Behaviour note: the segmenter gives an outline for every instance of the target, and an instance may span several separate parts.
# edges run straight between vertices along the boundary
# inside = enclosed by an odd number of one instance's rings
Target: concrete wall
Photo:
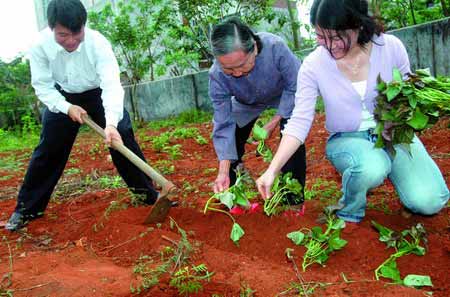
[[[406,47],[408,52],[412,69],[430,68],[433,74],[450,75],[450,57],[449,53],[450,47],[449,33],[450,29],[450,17],[442,20],[432,22],[425,24],[391,31],[390,33],[400,38]]]
[[[212,110],[212,105],[208,95],[208,70],[200,72],[169,79],[158,80],[137,85],[135,97],[137,101],[137,107],[144,121],[156,119],[165,118],[172,115],[176,115],[184,111],[192,109]],[[131,86],[125,86],[125,106],[130,113],[132,110],[130,101],[131,91]]]

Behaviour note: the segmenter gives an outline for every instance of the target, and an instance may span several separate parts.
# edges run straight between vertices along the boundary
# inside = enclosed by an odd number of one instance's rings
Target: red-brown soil
[[[106,152],[93,133],[82,133],[78,139],[66,168],[78,173],[62,177],[66,182],[71,178],[76,182],[71,191],[51,201],[44,217],[30,223],[24,233],[11,233],[1,229],[0,235],[3,239],[0,245],[0,276],[12,271],[12,283],[7,289],[14,290],[14,296],[132,296],[129,284],[137,285],[139,278],[132,272],[136,261],[142,255],[157,256],[170,242],[162,237],[178,240],[181,235],[170,227],[169,219],[160,225],[146,226],[143,222],[151,208],[147,206],[131,207],[111,212],[108,218],[104,218],[105,211],[112,201],[129,195],[126,189],[90,189],[81,193],[76,181],[88,175],[97,176],[117,174]],[[212,144],[201,146],[191,139],[177,141],[182,145],[183,158],[173,161],[175,172],[166,176],[183,190],[179,195],[180,206],[172,209],[170,215],[180,227],[188,232],[190,242],[195,243],[196,251],[190,260],[192,264],[205,264],[210,272],[215,272],[209,283],[203,282],[203,291],[191,296],[240,296],[241,285],[256,290],[255,296],[274,296],[286,290],[291,282],[298,282],[294,268],[285,255],[286,248],[293,248],[297,265],[301,267],[303,248],[295,246],[285,235],[300,228],[318,225],[316,220],[326,202],[319,199],[306,201],[306,215],[296,218],[280,216],[270,218],[260,213],[237,216],[237,221],[246,232],[237,247],[229,238],[231,220],[220,213],[203,213],[203,205],[209,197],[217,163]],[[391,184],[387,181],[383,185],[372,191],[368,198],[371,205],[362,224],[358,227],[344,230],[342,236],[349,244],[331,256],[325,267],[312,264],[302,276],[305,281],[323,283],[313,291],[313,296],[424,296],[426,291],[432,291],[433,296],[450,296],[450,224],[448,207],[433,217],[412,216],[408,219],[400,215],[401,206]],[[398,231],[422,222],[428,232],[428,250],[425,256],[408,255],[399,259],[398,264],[402,277],[411,274],[430,275],[435,286],[419,290],[390,284],[386,280],[374,281],[374,270],[393,252],[378,240],[378,233],[370,226],[371,219]],[[323,155],[327,134],[324,128],[324,115],[318,115],[307,142],[308,160],[307,178],[309,187],[319,179],[334,181],[340,186],[340,177]],[[449,119],[445,119],[423,134],[421,138],[443,173],[448,185],[450,181],[450,138]],[[0,179],[0,220],[6,220],[14,209],[17,192],[27,166],[26,162],[16,171],[0,169],[0,176],[10,176]],[[169,159],[167,154],[154,152],[148,139],[162,131],[139,130],[138,135],[148,161],[153,165],[158,160]],[[177,290],[169,285],[169,277],[164,275],[158,285],[136,296],[178,296]],[[253,152],[255,146],[249,145],[245,165],[256,179],[266,166]],[[208,140],[212,125],[196,125]],[[269,144],[275,149],[278,137],[273,137]],[[282,296],[295,296],[292,291]],[[7,279],[3,279],[2,286],[7,286]],[[4,152],[0,157],[8,157]]]

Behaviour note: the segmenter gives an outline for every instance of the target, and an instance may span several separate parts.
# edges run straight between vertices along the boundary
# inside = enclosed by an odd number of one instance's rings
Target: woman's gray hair
[[[210,41],[212,52],[215,57],[225,55],[238,50],[242,50],[246,53],[253,51],[257,40],[256,36],[248,26],[243,23],[236,17],[232,17],[217,25],[213,29],[210,37]]]

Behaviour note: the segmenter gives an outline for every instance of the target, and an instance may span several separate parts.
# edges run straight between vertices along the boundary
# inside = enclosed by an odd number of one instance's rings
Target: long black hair
[[[348,51],[350,47],[350,38],[346,32],[346,30],[358,30],[359,32],[357,43],[362,47],[366,46],[368,42],[373,41],[374,34],[378,36],[383,32],[383,26],[378,20],[369,13],[369,5],[367,0],[314,0],[310,13],[310,22],[315,27],[320,27],[330,37],[330,30],[336,31],[337,37],[343,41],[345,45],[345,50]],[[331,44],[327,44],[327,49],[331,54]]]

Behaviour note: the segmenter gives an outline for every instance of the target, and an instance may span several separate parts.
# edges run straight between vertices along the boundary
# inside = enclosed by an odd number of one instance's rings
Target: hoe
[[[165,220],[172,205],[172,202],[169,197],[176,192],[176,188],[174,184],[168,180],[149,165],[137,156],[129,149],[119,142],[113,141],[112,144],[112,148],[118,151],[131,162],[154,181],[162,188],[157,199],[145,221],[144,224],[158,223]],[[104,130],[93,121],[89,116],[85,115],[82,118],[85,123],[104,139],[105,139],[105,135]]]

